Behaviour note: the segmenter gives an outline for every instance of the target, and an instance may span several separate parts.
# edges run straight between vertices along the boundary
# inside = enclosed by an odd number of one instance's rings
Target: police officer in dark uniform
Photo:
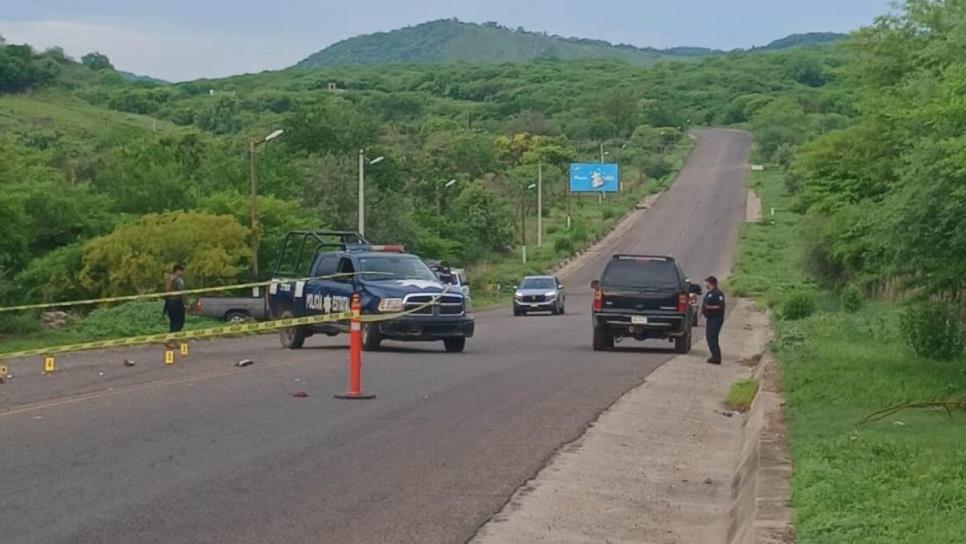
[[[184,326],[186,310],[186,296],[182,294],[165,296],[163,312],[170,320],[170,332],[174,333],[182,330]],[[180,263],[173,266],[171,274],[165,283],[165,292],[172,293],[177,293],[185,290],[185,282],[183,278],[184,268]]]
[[[718,286],[718,279],[714,276],[709,276],[706,280],[706,286],[707,292],[703,300],[702,312],[706,319],[706,337],[711,356],[706,362],[719,365],[723,362],[719,342],[719,336],[723,326],[725,315],[726,303],[725,296]]]

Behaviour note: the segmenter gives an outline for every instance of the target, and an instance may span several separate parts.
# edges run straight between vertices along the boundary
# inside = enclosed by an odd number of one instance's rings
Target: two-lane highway
[[[374,401],[346,402],[331,397],[345,388],[345,339],[311,338],[302,351],[283,351],[274,336],[204,343],[175,368],[160,368],[143,360],[151,351],[80,354],[62,358],[63,372],[47,377],[30,375],[0,386],[0,540],[6,544],[107,543],[404,543],[466,542],[561,446],[575,439],[598,414],[672,356],[667,343],[625,344],[615,353],[592,352],[588,286],[612,252],[669,253],[678,256],[694,278],[728,270],[744,213],[746,164],[751,137],[731,130],[698,131],[699,141],[680,178],[653,210],[639,215],[627,233],[563,280],[569,290],[568,316],[513,318],[507,308],[478,314],[477,333],[464,355],[446,355],[439,346],[389,344],[390,350],[365,355],[365,389],[379,396]],[[132,369],[122,369],[119,362],[128,353],[144,362]],[[257,361],[254,367],[235,369],[230,364],[245,356]],[[293,391],[308,391],[309,398],[293,398]]]

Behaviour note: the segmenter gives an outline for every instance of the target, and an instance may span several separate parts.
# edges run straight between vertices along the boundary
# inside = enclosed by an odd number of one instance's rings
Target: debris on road
[[[132,367],[136,366],[136,362],[128,359],[124,359],[123,364],[124,367]]]
[[[239,360],[235,365],[235,366],[241,368],[250,366],[254,364],[254,361],[250,359]]]
[[[293,397],[298,398],[305,398],[309,397],[308,393],[307,393],[303,391],[301,391],[293,393]]]

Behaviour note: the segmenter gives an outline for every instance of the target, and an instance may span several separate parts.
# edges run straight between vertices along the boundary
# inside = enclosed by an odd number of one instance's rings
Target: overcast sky
[[[849,31],[872,22],[875,16],[888,12],[890,0],[422,0],[273,0],[0,0],[0,32],[10,43],[28,43],[40,49],[59,44],[75,58],[95,49],[108,55],[119,69],[176,81],[283,68],[336,41],[363,33],[385,31],[434,19],[455,17],[472,22],[494,21],[512,27],[654,47],[699,46],[728,49],[761,45],[787,34],[814,31]]]

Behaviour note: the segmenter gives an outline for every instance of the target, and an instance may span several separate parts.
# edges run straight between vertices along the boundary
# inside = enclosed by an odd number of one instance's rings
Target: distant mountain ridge
[[[493,22],[480,24],[464,22],[454,19],[442,19],[390,31],[363,35],[343,40],[305,58],[295,66],[301,68],[315,68],[337,65],[364,65],[394,63],[435,63],[451,61],[490,62],[525,62],[544,58],[561,59],[606,58],[620,59],[637,65],[648,65],[663,59],[684,59],[724,54],[726,51],[700,47],[678,47],[663,49],[611,43],[603,40],[567,37],[526,30],[522,28],[512,29]],[[818,45],[833,42],[845,38],[844,34],[822,32],[791,35],[754,50],[768,51],[808,45]]]

